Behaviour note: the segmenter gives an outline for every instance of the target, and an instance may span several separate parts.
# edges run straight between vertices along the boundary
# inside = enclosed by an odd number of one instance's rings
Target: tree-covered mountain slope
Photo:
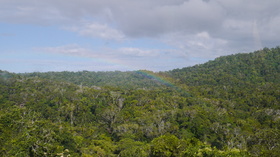
[[[149,157],[201,156],[206,157],[214,156],[219,157],[230,156],[234,157],[253,156],[268,156],[277,157],[280,153],[280,111],[279,62],[279,48],[259,50],[253,53],[232,55],[218,58],[213,61],[191,67],[164,72],[155,73],[147,71],[125,72],[59,72],[20,74],[15,74],[0,70],[0,156],[70,156],[132,157],[136,156]]]
[[[170,76],[180,80],[180,82],[188,85],[189,86],[212,85],[226,85],[235,86],[244,85],[244,83],[262,84],[263,83],[280,83],[280,65],[280,47],[279,47],[269,49],[267,48],[251,53],[246,53],[238,54],[227,56],[223,56],[216,59],[208,62],[204,64],[196,65],[192,67],[188,67],[181,69],[175,69],[171,71],[167,72]]]
[[[236,101],[243,107],[248,105],[254,107],[263,106],[279,108],[280,94],[280,47],[270,49],[266,48],[252,53],[245,53],[220,57],[212,61],[207,62],[207,63],[181,69],[177,69],[167,72],[168,76],[173,77],[173,80],[177,80],[177,84],[182,84],[186,85],[197,95],[201,95],[204,97],[222,99]]]

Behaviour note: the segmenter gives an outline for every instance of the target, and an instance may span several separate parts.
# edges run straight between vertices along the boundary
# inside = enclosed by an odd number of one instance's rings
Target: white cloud
[[[228,41],[210,36],[208,32],[203,31],[195,34],[179,33],[171,33],[163,37],[162,36],[162,41],[169,45],[173,46],[178,51],[173,51],[180,57],[184,57],[187,59],[194,58],[209,59],[213,59],[225,53],[227,53],[223,51],[227,48]]]
[[[106,24],[94,23],[88,24],[88,23],[81,26],[77,26],[65,28],[72,31],[77,32],[81,35],[84,36],[95,37],[107,40],[112,40],[121,41],[125,39],[125,37],[123,33],[122,33],[118,30],[110,27]]]
[[[118,53],[119,52],[122,54],[131,56],[144,57],[154,57],[160,55],[160,51],[159,53],[160,50],[145,50],[138,48],[128,47],[124,47],[126,48],[122,48],[118,49]]]
[[[34,48],[34,51],[39,52],[50,54],[59,54],[67,56],[75,56],[87,58],[97,60],[103,64],[101,65],[107,66],[107,63],[110,63],[110,67],[119,67],[116,69],[128,70],[132,70],[145,69],[157,71],[162,70],[170,70],[177,67],[177,66],[181,67],[191,65],[187,62],[182,62],[188,60],[185,58],[181,58],[182,54],[176,53],[176,51],[168,49],[144,49],[132,47],[123,47],[116,49],[112,49],[108,48],[99,50],[95,50],[82,47],[76,44],[71,45],[67,45],[55,47]],[[77,64],[76,62],[72,64]],[[112,70],[114,69],[109,69]]]
[[[83,57],[99,58],[108,59],[120,59],[130,57],[138,58],[141,57],[155,57],[160,55],[160,51],[165,51],[163,50],[155,49],[151,50],[147,50],[139,48],[131,47],[123,47],[116,49],[105,48],[98,50],[94,50],[86,48],[84,48],[76,44],[71,44],[73,45],[67,45],[55,47],[50,47],[34,48],[35,51],[40,52],[51,53],[58,54],[71,55]]]
[[[90,50],[83,48],[75,44],[71,45],[69,45],[54,47],[48,47],[38,48],[34,48],[35,51],[51,53],[63,54],[68,55],[74,55],[84,57],[94,56],[94,54],[92,54]]]
[[[71,18],[63,15],[62,12],[61,8],[57,8],[53,6],[49,3],[45,1],[40,1],[42,2],[36,1],[23,0],[19,2],[18,2],[14,0],[9,0],[11,1],[0,1],[0,21],[6,23],[17,23],[32,24],[47,25],[51,25],[64,23],[70,20],[70,19],[74,20],[73,17]]]

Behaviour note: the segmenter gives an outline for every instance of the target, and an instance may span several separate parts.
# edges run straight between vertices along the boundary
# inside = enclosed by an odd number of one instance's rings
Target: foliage
[[[181,69],[175,69],[171,71],[154,73],[149,71],[116,72],[56,72],[16,74],[0,70],[0,156],[107,156],[121,156],[125,157],[134,156],[217,156],[279,156],[280,144],[280,109],[279,105],[280,99],[280,47],[270,49],[266,48],[262,50],[246,54],[239,54],[221,57],[207,63]]]

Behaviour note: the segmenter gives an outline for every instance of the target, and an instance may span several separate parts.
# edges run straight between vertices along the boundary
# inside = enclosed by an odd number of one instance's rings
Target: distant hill
[[[100,86],[115,87],[129,89],[143,88],[148,89],[158,88],[159,87],[164,86],[164,82],[163,82],[158,78],[154,75],[156,74],[151,71],[144,70],[140,70],[138,71],[134,71],[122,72],[118,71],[106,72],[91,72],[89,71],[71,72],[66,71],[62,72],[54,72],[38,73],[40,72],[22,74],[20,75],[27,77],[36,77],[61,81],[65,81],[73,83],[78,85],[89,86]]]
[[[145,70],[122,72],[118,71],[110,72],[92,72],[88,71],[72,72],[65,71],[63,72],[30,73],[22,74],[24,76],[58,80],[71,82],[78,85],[91,86],[109,86],[131,88],[135,87],[142,88],[148,88],[159,87],[165,84],[159,79],[167,80],[172,83],[185,84],[189,86],[212,85],[244,85],[247,83],[257,83],[257,84],[265,82],[280,83],[280,72],[280,47],[270,49],[266,48],[255,52],[238,54],[220,57],[206,63],[180,69],[175,69],[170,71],[157,73]]]
[[[223,56],[216,59],[203,64],[193,66],[180,69],[175,69],[167,72],[167,74],[175,79],[179,79],[179,82],[186,84],[190,86],[205,85],[236,85],[246,83],[257,83],[257,84],[265,82],[280,83],[280,65],[280,47],[276,47],[271,49],[265,48],[261,50],[250,53],[245,53],[226,56]]]
[[[180,69],[176,69],[166,72],[166,75],[173,78],[173,80],[177,80],[177,84],[183,84],[188,86],[192,92],[205,97],[212,98],[225,99],[238,102],[240,107],[251,106],[267,106],[280,108],[279,104],[280,100],[280,47],[270,48],[272,49],[265,48],[261,50],[250,53],[245,53],[226,56],[223,56],[207,63],[184,68]]]

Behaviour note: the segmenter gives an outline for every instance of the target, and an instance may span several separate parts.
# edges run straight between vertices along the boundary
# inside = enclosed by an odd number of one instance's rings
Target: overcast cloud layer
[[[75,34],[79,37],[92,42],[99,41],[104,41],[103,47],[99,45],[94,46],[86,44],[69,42],[59,45],[35,45],[24,52],[28,56],[28,50],[34,53],[39,51],[42,53],[53,55],[57,54],[85,58],[97,59],[99,61],[80,62],[72,60],[80,68],[73,68],[74,65],[69,63],[71,68],[54,68],[48,70],[128,70],[145,69],[157,71],[170,70],[174,68],[179,68],[205,62],[206,61],[224,55],[246,52],[250,52],[265,47],[274,47],[279,45],[280,23],[280,0],[223,0],[39,0],[0,0],[0,23],[4,24],[37,26],[45,28],[54,27],[62,31]],[[13,35],[13,32],[0,32],[0,41]],[[41,66],[55,65],[47,59],[42,62]],[[10,52],[6,49],[0,53],[5,54]],[[10,57],[9,64],[12,64],[14,58]],[[99,67],[101,63],[104,64],[103,68]],[[21,50],[13,53],[23,53]],[[2,58],[1,62],[9,60]],[[25,59],[17,58],[23,62]],[[110,62],[110,64],[105,65],[105,62]],[[62,62],[68,62],[65,60],[59,60]],[[45,67],[42,71],[48,71]],[[145,46],[150,43],[151,45]]]

